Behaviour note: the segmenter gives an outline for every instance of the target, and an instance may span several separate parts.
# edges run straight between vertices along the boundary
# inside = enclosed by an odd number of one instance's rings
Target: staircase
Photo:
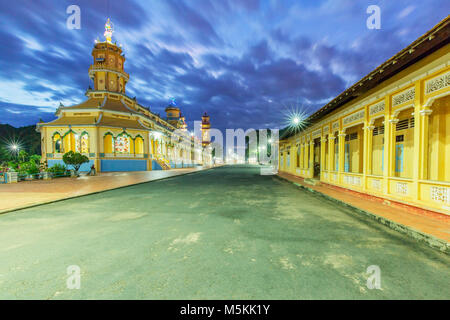
[[[170,164],[170,162],[161,155],[156,155],[155,159],[159,165],[160,165],[163,170],[167,170],[171,169]]]

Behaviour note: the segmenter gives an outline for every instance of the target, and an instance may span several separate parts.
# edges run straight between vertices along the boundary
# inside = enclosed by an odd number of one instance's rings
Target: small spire
[[[105,25],[105,30],[104,35],[108,43],[112,43],[112,35],[114,31],[114,28],[112,23],[108,17],[106,24]]]

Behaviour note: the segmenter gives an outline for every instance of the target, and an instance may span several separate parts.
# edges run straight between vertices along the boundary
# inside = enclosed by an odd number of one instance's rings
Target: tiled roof
[[[66,116],[62,117],[47,123],[44,124],[47,125],[92,125],[96,123],[96,117],[92,116],[75,116],[73,117],[69,116]]]
[[[120,119],[103,116],[100,120],[98,124],[98,126],[108,126],[133,129],[137,129],[148,130],[148,128],[147,128],[142,125],[136,120]]]

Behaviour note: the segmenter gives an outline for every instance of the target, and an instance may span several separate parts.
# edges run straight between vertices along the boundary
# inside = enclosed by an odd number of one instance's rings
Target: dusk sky
[[[93,85],[88,76],[88,69],[92,61],[91,53],[95,39],[99,38],[103,41],[104,24],[109,16],[116,28],[112,40],[122,44],[126,57],[125,70],[131,75],[126,94],[132,97],[136,96],[139,103],[162,115],[171,97],[175,97],[191,128],[193,119],[198,120],[206,110],[211,116],[212,127],[221,128],[275,128],[283,125],[283,116],[289,108],[303,106],[311,112],[318,109],[356,81],[434,26],[450,12],[450,2],[441,0],[415,1],[388,0],[384,1],[312,0],[308,1],[272,0],[154,0],[150,1],[100,0],[1,0],[0,19],[0,107],[2,116],[0,122],[18,126],[34,124],[41,118],[47,121],[54,118],[54,112],[61,101],[66,106],[83,102],[86,88]],[[71,30],[66,27],[67,6],[77,4],[81,10],[81,30]],[[381,9],[381,30],[369,30],[366,26],[367,15],[366,10],[369,5],[378,5]]]

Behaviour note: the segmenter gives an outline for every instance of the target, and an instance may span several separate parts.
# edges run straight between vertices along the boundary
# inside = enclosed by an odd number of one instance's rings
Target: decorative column
[[[343,179],[343,175],[345,164],[345,138],[346,134],[345,133],[345,128],[343,131],[342,129],[338,135],[339,136],[338,145],[338,163],[339,183],[342,183]]]
[[[399,121],[394,114],[390,120],[388,116],[385,119],[385,147],[383,168],[384,188],[384,193],[387,194],[389,193],[389,177],[393,177],[394,173],[393,171],[395,163],[394,164],[395,158],[395,137],[396,125]]]
[[[97,172],[101,172],[101,167],[100,152],[104,153],[104,149],[103,151],[104,146],[102,142],[104,141],[100,137],[100,131],[99,127],[96,127],[94,132],[95,132],[93,139],[93,142],[89,141],[90,145],[95,145],[95,150],[94,148],[95,156],[94,164],[97,171]]]
[[[363,188],[367,190],[367,175],[371,174],[372,172],[372,155],[373,149],[372,145],[373,141],[373,136],[372,134],[375,127],[370,123],[366,123],[369,125],[365,125],[364,130],[364,136],[363,155],[364,153],[363,160],[363,173],[364,181]]]
[[[311,136],[310,145],[310,155],[309,164],[310,162],[309,171],[309,178],[313,178],[314,176],[314,142]]]
[[[333,166],[334,159],[335,155],[334,153],[335,149],[335,141],[336,137],[334,135],[330,135],[329,137],[328,152],[328,172],[335,171],[335,169]]]
[[[321,180],[323,176],[323,172],[325,161],[327,161],[325,158],[325,145],[327,140],[326,137],[322,137],[321,139],[320,164],[321,169],[320,172],[320,176]],[[327,176],[328,178],[328,175]]]
[[[428,160],[429,140],[429,123],[430,115],[432,114],[432,110],[428,109],[424,109],[419,111],[420,117],[419,115],[418,120],[419,128],[416,130],[420,130],[420,143],[421,147],[420,154],[420,164],[418,167],[418,180],[429,180],[428,164],[429,158]]]
[[[425,149],[422,139],[428,140],[428,129],[424,135],[423,128],[423,120],[427,120],[428,123],[428,116],[426,119],[422,119],[421,113],[422,101],[422,86],[421,81],[416,81],[414,85],[414,114],[413,114],[415,126],[414,127],[414,141],[413,148],[414,152],[412,162],[413,160],[413,171],[412,175],[413,181],[413,186],[411,192],[411,196],[418,201],[419,197],[419,181],[422,175],[424,174],[419,171],[423,171],[424,168],[428,169],[427,163],[422,161],[428,158],[427,154],[428,148]]]

